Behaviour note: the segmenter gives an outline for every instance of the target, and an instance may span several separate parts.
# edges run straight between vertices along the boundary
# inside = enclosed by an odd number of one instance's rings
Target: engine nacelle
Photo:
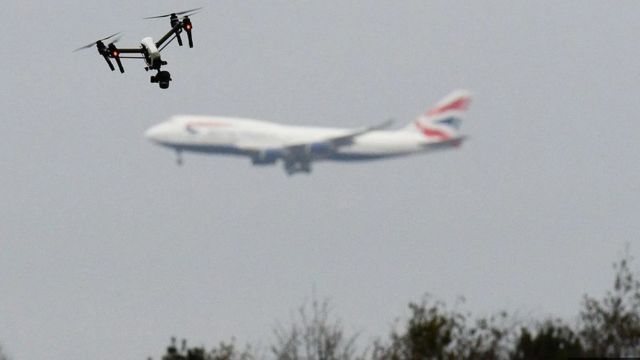
[[[281,155],[279,151],[269,150],[265,150],[267,151],[263,151],[256,155],[252,157],[252,164],[255,165],[271,165],[275,164],[278,159]]]
[[[332,152],[334,149],[334,145],[328,142],[316,142],[318,143],[313,143],[307,146],[307,151],[311,154],[326,154]]]

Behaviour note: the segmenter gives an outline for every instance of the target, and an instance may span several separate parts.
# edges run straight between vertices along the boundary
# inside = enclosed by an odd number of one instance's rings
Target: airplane
[[[120,34],[119,32],[76,49],[72,52],[90,48],[96,46],[98,52],[106,61],[112,72],[115,68],[110,59],[115,60],[121,73],[125,72],[121,59],[143,59],[146,64],[145,71],[157,70],[157,74],[150,78],[151,83],[158,83],[161,89],[167,89],[172,80],[169,72],[161,70],[162,66],[168,63],[161,58],[161,51],[176,38],[179,46],[183,46],[183,42],[180,35],[184,30],[187,35],[189,47],[193,49],[193,40],[192,33],[193,25],[189,17],[197,13],[202,8],[197,8],[184,11],[168,14],[143,18],[146,19],[152,19],[169,17],[171,30],[156,42],[150,37],[143,38],[140,42],[140,47],[136,48],[119,48],[114,45],[119,41],[120,37],[115,38],[106,45],[104,42],[111,39]],[[137,54],[132,56],[122,56],[122,54]]]
[[[448,95],[431,109],[420,115],[411,123],[403,128],[395,130],[385,130],[392,124],[390,120],[377,125],[355,129],[326,128],[288,125],[258,120],[226,117],[216,117],[192,115],[177,115],[148,129],[144,134],[146,138],[155,143],[173,150],[177,153],[177,164],[182,165],[182,153],[187,151],[201,153],[244,156],[249,158],[254,165],[272,165],[282,160],[286,174],[310,173],[312,162],[329,160],[340,161],[352,161],[384,159],[459,147],[466,137],[460,134],[459,130],[463,117],[471,102],[471,93],[466,90],[457,90]]]

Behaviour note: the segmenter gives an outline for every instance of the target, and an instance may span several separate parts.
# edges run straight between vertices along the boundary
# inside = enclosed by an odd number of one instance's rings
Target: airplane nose
[[[160,142],[163,134],[164,132],[162,124],[158,124],[158,125],[153,126],[145,131],[144,136],[146,138],[151,141],[158,142]]]

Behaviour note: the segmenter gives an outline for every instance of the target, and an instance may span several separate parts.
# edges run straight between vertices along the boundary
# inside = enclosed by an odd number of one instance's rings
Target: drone
[[[95,46],[100,54],[106,61],[111,71],[116,71],[111,59],[114,59],[121,73],[125,72],[121,59],[143,59],[146,64],[145,71],[153,70],[157,71],[156,75],[150,77],[150,83],[158,83],[161,89],[167,89],[172,80],[169,71],[162,70],[162,66],[167,65],[166,61],[162,60],[160,52],[176,38],[179,46],[183,46],[183,41],[181,37],[181,32],[186,31],[189,47],[193,49],[193,41],[192,32],[193,26],[190,17],[203,8],[197,8],[184,11],[144,18],[145,19],[169,18],[172,29],[156,42],[150,37],[146,37],[141,40],[139,48],[119,48],[115,45],[120,39],[119,33],[116,33],[74,50],[77,51],[90,48]]]

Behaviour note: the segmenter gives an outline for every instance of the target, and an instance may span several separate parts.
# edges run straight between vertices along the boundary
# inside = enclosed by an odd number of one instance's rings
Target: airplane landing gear
[[[284,164],[285,169],[286,173],[290,176],[295,174],[298,173],[303,173],[310,174],[311,172],[311,164],[309,161],[305,161],[287,160]]]
[[[180,150],[176,150],[176,163],[178,166],[182,166],[183,164],[182,151]]]

